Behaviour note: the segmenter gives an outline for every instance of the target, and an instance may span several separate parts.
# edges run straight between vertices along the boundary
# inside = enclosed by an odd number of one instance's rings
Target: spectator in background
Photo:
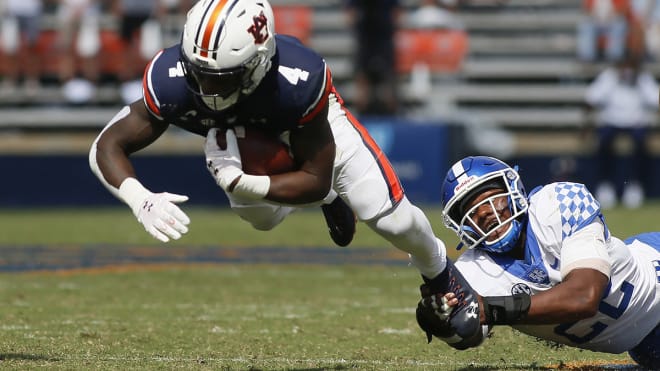
[[[631,6],[628,0],[583,0],[583,17],[577,27],[577,56],[580,61],[587,62],[593,62],[599,59],[601,51],[601,41],[604,40],[604,56],[607,61],[613,62],[619,60],[623,57],[625,49],[628,26],[628,18],[631,13]]]
[[[80,104],[86,103],[94,97],[95,87],[99,80],[98,56],[101,46],[99,21],[101,8],[98,0],[60,0],[57,10],[57,16],[59,24],[58,46],[60,51],[60,80],[62,84],[62,91],[65,98],[69,103]],[[77,68],[80,63],[80,70]]]
[[[464,29],[464,24],[455,14],[460,2],[459,0],[421,0],[419,7],[412,12],[410,18],[410,26],[419,29],[435,29],[439,28],[446,29]]]
[[[163,44],[168,45],[176,43],[179,41],[182,30],[183,19],[184,19],[187,12],[194,4],[197,0],[160,0],[163,8],[163,12],[165,16],[162,23],[163,31]]]
[[[398,112],[398,101],[396,92],[397,76],[395,68],[395,33],[398,27],[400,13],[399,0],[344,0],[349,21],[353,28],[354,32],[356,50],[354,66],[355,70],[355,91],[353,95],[353,103],[357,112],[361,114],[391,115]]]
[[[119,79],[121,83],[120,92],[125,104],[131,103],[142,96],[141,78],[148,60],[163,47],[162,35],[158,21],[164,14],[165,8],[161,0],[114,0],[113,11],[120,23],[120,34],[125,46],[125,57],[121,67]]]
[[[442,35],[440,39],[433,37],[432,44],[436,46],[440,45],[443,49],[442,56],[439,58],[435,50],[429,50],[425,44],[421,55],[410,55],[414,60],[410,74],[409,95],[425,105],[431,104],[436,105],[438,99],[429,99],[433,84],[431,70],[440,63],[439,59],[459,59],[458,50],[453,46],[457,44],[454,35],[446,30],[461,32],[467,40],[467,35],[464,31],[464,25],[456,13],[460,0],[422,0],[418,8],[411,12],[406,24],[411,30],[422,31],[421,35],[415,32],[416,37],[423,37],[427,38],[432,35],[439,35],[434,31],[441,31]],[[404,60],[399,60],[400,66],[404,64]],[[450,64],[452,62],[444,62]]]
[[[646,54],[656,61],[660,55],[660,0],[632,0],[632,6],[636,20],[639,22],[639,26],[644,34],[644,46],[646,49]]]
[[[658,85],[653,75],[643,70],[642,65],[643,53],[631,52],[622,61],[600,73],[588,88],[585,96],[588,110],[597,110],[595,121],[599,141],[597,153],[599,183],[596,189],[596,197],[604,208],[613,207],[617,201],[617,194],[614,180],[615,170],[614,166],[615,154],[614,141],[619,134],[629,135],[633,142],[633,160],[622,195],[622,203],[629,208],[640,207],[644,199],[644,188],[650,160],[646,142],[649,126],[653,124],[658,106]]]
[[[37,44],[40,33],[40,25],[43,8],[42,0],[5,0],[0,3],[3,7],[2,11],[3,15],[2,24],[2,45],[6,58],[5,66],[6,74],[3,80],[3,91],[15,95],[15,87],[22,78],[25,93],[28,97],[36,95],[40,85],[40,71],[38,58],[30,57],[37,54]]]

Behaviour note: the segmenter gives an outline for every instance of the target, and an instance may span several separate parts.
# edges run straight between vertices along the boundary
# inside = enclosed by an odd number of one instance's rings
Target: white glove
[[[207,167],[219,186],[225,191],[230,192],[229,187],[234,180],[243,175],[241,160],[234,131],[231,129],[226,130],[226,138],[227,148],[223,151],[217,143],[217,128],[213,128],[208,131],[205,143],[205,151]]]
[[[130,207],[139,222],[144,226],[145,230],[155,238],[163,242],[168,242],[170,238],[177,240],[184,234],[188,232],[187,226],[190,222],[189,217],[174,203],[180,203],[188,200],[188,196],[169,193],[165,192],[161,193],[153,193],[146,189],[135,178],[127,178],[122,184],[119,189],[120,196]]]
[[[138,220],[151,235],[162,242],[168,242],[170,238],[177,240],[184,234],[188,232],[187,226],[190,222],[188,216],[174,203],[180,203],[188,200],[187,196],[168,193],[152,193],[143,201],[142,205],[138,208],[136,216]]]
[[[213,128],[208,131],[205,143],[205,151],[207,167],[218,185],[226,192],[238,196],[257,200],[262,199],[267,195],[270,188],[270,177],[245,174],[242,169],[241,158],[235,134],[233,129],[226,130],[226,138],[227,148],[223,151],[217,143],[216,133],[218,129]],[[240,178],[233,188],[229,187],[239,176]]]

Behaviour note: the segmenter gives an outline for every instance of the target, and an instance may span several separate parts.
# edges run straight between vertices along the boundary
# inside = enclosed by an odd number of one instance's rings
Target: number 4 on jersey
[[[170,68],[168,72],[169,72],[169,77],[172,78],[179,77],[183,77],[185,76],[183,67],[182,62],[179,61],[176,66],[177,67]]]
[[[283,66],[279,66],[278,72],[284,77],[293,85],[297,85],[300,80],[307,81],[310,72],[302,70],[298,68],[292,68]]]

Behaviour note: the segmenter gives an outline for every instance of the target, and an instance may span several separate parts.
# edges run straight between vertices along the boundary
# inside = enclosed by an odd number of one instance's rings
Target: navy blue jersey
[[[329,94],[333,90],[330,72],[323,58],[293,37],[276,34],[276,53],[273,59],[271,68],[254,92],[248,96],[242,97],[237,104],[223,111],[215,111],[208,108],[201,99],[189,90],[180,58],[180,44],[175,45],[162,51],[156,55],[146,68],[143,80],[144,100],[149,111],[154,117],[205,137],[210,127],[256,126],[280,132],[300,126],[311,120],[327,103]]]

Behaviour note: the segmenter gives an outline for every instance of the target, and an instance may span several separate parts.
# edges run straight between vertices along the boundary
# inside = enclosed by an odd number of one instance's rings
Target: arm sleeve
[[[609,256],[607,249],[607,241],[604,236],[605,235],[604,228],[600,221],[595,221],[570,235],[563,240],[561,251],[561,276],[563,280],[572,270],[579,268],[586,268],[595,269],[610,277],[611,267]]]
[[[129,106],[124,106],[110,121],[97,137],[96,137],[91,146],[88,158],[89,163],[91,171],[92,171],[108,191],[116,197],[121,199],[119,193],[119,189],[113,186],[107,182],[97,162],[97,144],[99,140],[104,133],[109,128],[115,123],[120,120],[126,117],[131,111]]]

